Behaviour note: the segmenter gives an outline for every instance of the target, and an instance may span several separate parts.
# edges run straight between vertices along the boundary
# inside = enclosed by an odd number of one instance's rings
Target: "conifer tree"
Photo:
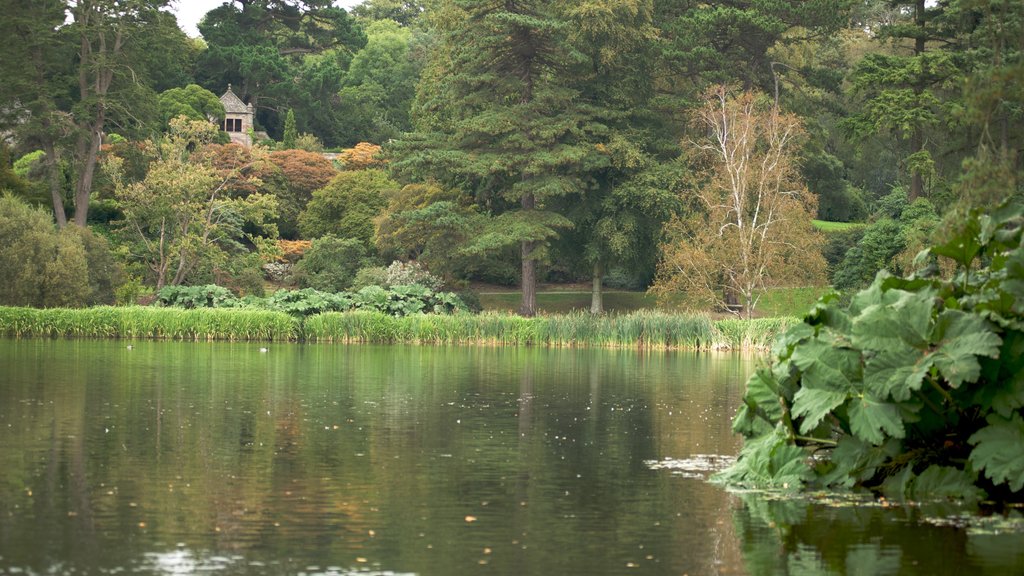
[[[607,162],[591,141],[606,128],[594,120],[591,109],[581,100],[567,73],[579,60],[568,44],[565,21],[558,15],[558,2],[538,0],[497,0],[485,1],[450,0],[435,13],[440,40],[417,96],[419,130],[394,147],[400,152],[399,172],[431,175],[475,195],[476,201],[495,216],[465,250],[483,252],[518,244],[521,256],[522,314],[530,317],[536,313],[536,263],[545,257],[549,241],[572,222],[552,209],[553,200],[582,191],[588,164]]]

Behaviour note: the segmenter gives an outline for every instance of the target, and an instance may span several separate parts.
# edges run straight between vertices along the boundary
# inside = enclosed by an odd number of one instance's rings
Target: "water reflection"
[[[720,414],[737,403],[746,371],[743,359],[722,355],[640,354],[629,352],[314,346],[278,346],[271,355],[246,345],[139,342],[130,350],[117,343],[48,341],[0,342],[0,358],[6,377],[0,396],[0,573],[14,569],[87,573],[300,573],[457,574],[479,569],[498,574],[710,573],[739,573],[742,563],[728,517],[729,498],[717,488],[652,472],[643,462],[709,451],[733,454],[736,443]]]
[[[750,574],[800,574],[815,576],[866,574],[877,575],[989,574],[1002,575],[1024,573],[1024,524],[1020,515],[981,517],[954,504],[888,505],[869,498],[823,496],[820,500],[773,496],[755,492],[738,494],[739,504],[732,517],[743,544],[743,556]]]
[[[855,506],[730,494],[703,479],[739,448],[729,424],[754,359],[728,355],[469,348],[278,346],[268,355],[251,345],[137,342],[130,351],[115,341],[0,341],[0,572],[90,574],[458,574],[861,574],[1024,574],[1021,533],[975,519],[966,529],[958,511]]]

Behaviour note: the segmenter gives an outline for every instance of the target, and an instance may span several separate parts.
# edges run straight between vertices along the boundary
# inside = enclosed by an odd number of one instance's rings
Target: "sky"
[[[197,25],[198,21],[210,10],[224,3],[227,0],[176,0],[172,6],[172,10],[176,13],[180,27],[191,37],[195,37],[199,36]],[[360,4],[363,0],[335,0],[335,5],[347,9]]]

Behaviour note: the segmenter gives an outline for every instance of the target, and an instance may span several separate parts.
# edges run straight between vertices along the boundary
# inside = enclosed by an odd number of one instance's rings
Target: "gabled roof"
[[[224,107],[227,114],[244,114],[251,113],[251,111],[233,91],[229,83],[227,90],[220,98],[220,100]]]

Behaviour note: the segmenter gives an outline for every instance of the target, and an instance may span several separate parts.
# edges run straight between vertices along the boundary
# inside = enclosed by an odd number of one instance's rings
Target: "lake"
[[[669,574],[1024,574],[1024,537],[1017,523],[1002,516],[965,516],[957,507],[894,507],[815,497],[796,501],[729,493],[704,479],[740,446],[729,425],[756,357],[717,353],[277,344],[264,353],[257,344],[98,341],[0,340],[0,574],[376,574],[380,575]]]

